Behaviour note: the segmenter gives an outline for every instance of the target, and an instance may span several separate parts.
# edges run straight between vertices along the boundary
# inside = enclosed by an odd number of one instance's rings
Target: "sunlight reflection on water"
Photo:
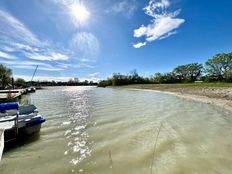
[[[89,136],[87,132],[86,133],[86,128],[89,122],[89,118],[90,116],[89,112],[88,99],[89,88],[87,87],[82,89],[77,92],[75,88],[69,88],[62,91],[67,92],[67,95],[70,100],[68,102],[69,107],[70,105],[69,120],[71,121],[64,122],[62,123],[63,125],[68,124],[69,129],[65,131],[65,136],[68,141],[67,145],[67,149],[65,150],[64,155],[68,155],[70,152],[74,157],[69,161],[74,165],[76,165],[82,161],[86,158],[91,155],[90,143],[88,140]]]

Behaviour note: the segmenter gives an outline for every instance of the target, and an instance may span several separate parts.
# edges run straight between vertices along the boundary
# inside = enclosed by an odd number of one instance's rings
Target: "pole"
[[[31,84],[32,86],[32,82],[36,72],[38,68],[38,65],[37,65],[32,77],[31,82]]]

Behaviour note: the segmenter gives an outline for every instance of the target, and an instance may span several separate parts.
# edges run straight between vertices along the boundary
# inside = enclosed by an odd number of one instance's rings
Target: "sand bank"
[[[165,86],[160,87],[141,85],[133,85],[131,86],[125,86],[125,88],[128,88],[138,90],[150,90],[158,92],[166,93],[172,95],[201,102],[218,106],[228,110],[232,111],[232,88],[230,87],[170,87],[172,86],[164,87]]]

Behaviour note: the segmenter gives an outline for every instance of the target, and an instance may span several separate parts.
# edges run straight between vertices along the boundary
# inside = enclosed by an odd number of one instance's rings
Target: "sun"
[[[82,23],[84,23],[89,18],[90,14],[86,7],[82,4],[72,4],[70,8],[71,12],[71,14],[77,22]]]

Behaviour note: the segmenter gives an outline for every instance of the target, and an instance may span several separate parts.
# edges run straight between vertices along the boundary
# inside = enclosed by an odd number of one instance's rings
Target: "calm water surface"
[[[232,117],[231,113],[210,105],[196,102],[161,93],[146,91],[140,91],[121,89],[106,89],[91,87],[56,87],[38,91],[30,96],[31,100],[38,108],[40,112],[46,115],[47,121],[41,129],[40,136],[34,137],[15,148],[6,151],[0,164],[0,174],[69,174],[73,173],[94,174],[149,174],[153,173],[164,174],[195,174],[199,173],[206,174],[231,174],[232,170]],[[157,141],[156,140],[159,128],[160,130]]]

